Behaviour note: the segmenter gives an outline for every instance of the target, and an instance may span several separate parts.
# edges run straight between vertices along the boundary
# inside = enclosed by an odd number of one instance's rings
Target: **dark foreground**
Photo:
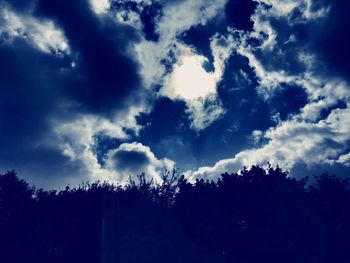
[[[241,174],[225,174],[216,182],[199,180],[194,184],[190,184],[175,172],[164,174],[164,183],[158,186],[147,181],[141,174],[136,181],[131,180],[128,186],[122,188],[105,183],[88,184],[75,189],[66,189],[62,191],[50,191],[36,190],[17,178],[13,171],[0,176],[0,262],[42,263],[93,262],[151,263],[194,262],[210,263],[233,262],[306,263],[319,262],[350,263],[350,191],[348,181],[329,175],[323,175],[311,180],[297,180],[288,178],[286,173],[277,168],[270,168],[267,173],[261,167],[253,167],[249,170],[243,170]]]

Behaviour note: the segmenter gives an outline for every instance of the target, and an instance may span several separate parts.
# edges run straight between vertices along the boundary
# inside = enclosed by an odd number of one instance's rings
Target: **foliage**
[[[86,183],[74,188],[67,187],[62,190],[47,191],[31,187],[23,180],[18,179],[14,170],[0,176],[0,262],[171,262],[323,262],[350,262],[350,193],[349,180],[329,174],[323,174],[311,180],[307,178],[299,179],[292,178],[278,167],[270,166],[266,169],[253,165],[250,169],[244,168],[238,173],[225,173],[216,181],[198,179],[192,184],[175,169],[161,174],[162,182],[158,183],[147,179],[144,173],[129,179],[129,183],[124,187],[104,182]]]

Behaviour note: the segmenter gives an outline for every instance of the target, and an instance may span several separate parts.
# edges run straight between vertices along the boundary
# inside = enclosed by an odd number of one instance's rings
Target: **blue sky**
[[[167,1],[163,0],[81,0],[77,1],[27,0],[20,1],[0,0],[0,172],[15,168],[21,177],[36,185],[44,187],[60,187],[68,183],[75,185],[83,181],[107,180],[124,184],[129,175],[143,172],[157,180],[161,172],[175,166],[191,180],[200,177],[214,179],[225,171],[236,171],[244,166],[273,164],[289,170],[292,176],[303,176],[327,171],[344,175],[349,172],[350,158],[350,92],[349,17],[347,13],[350,4],[339,0],[194,0]]]

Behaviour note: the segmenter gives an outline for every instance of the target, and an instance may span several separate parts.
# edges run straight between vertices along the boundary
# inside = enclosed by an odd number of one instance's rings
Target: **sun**
[[[197,55],[186,55],[181,57],[178,63],[175,67],[170,77],[170,83],[169,83],[172,95],[175,97],[179,97],[188,100],[193,100],[206,97],[208,94],[216,92],[216,79],[214,74],[206,71],[203,67],[203,63],[207,60],[205,57]]]

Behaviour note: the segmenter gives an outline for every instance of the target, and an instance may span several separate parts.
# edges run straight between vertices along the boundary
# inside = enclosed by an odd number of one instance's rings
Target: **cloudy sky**
[[[189,178],[202,177],[214,180],[223,171],[234,171],[255,164],[277,164],[290,171],[292,176],[308,175],[328,171],[344,175],[350,171],[350,38],[349,16],[350,2],[338,0],[92,0],[0,0],[0,173],[16,168],[19,176],[40,187],[59,187],[84,181],[104,180],[125,183],[129,175],[144,172],[157,179],[160,172],[175,166]]]

